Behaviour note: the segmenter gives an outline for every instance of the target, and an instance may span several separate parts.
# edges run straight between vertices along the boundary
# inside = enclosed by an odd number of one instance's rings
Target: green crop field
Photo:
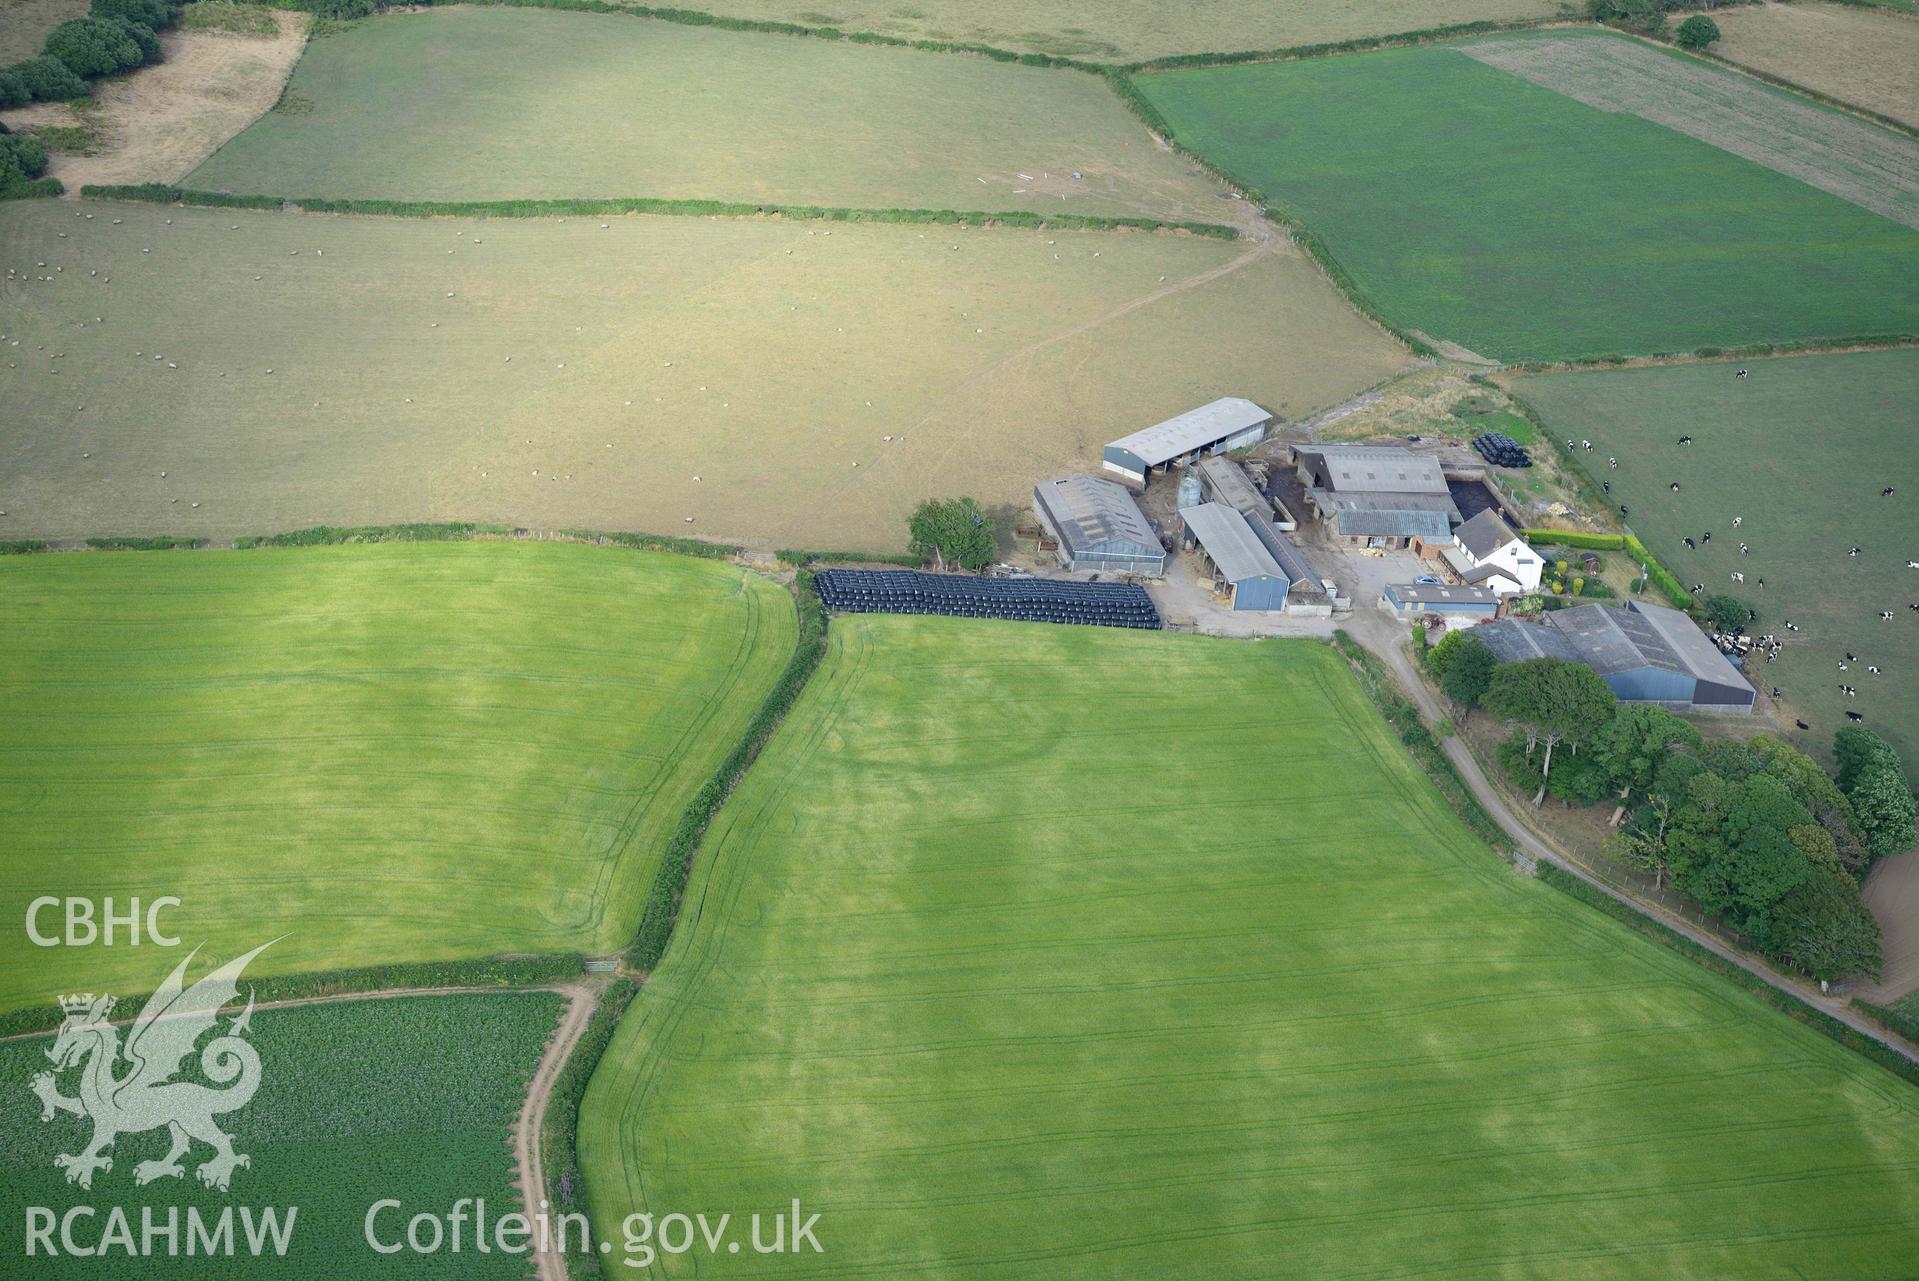
[[[312,44],[294,71],[281,106],[229,142],[184,180],[195,188],[295,196],[463,200],[544,197],[657,197],[838,206],[1044,212],[1223,220],[1218,184],[1154,141],[1105,85],[1092,75],[931,53],[702,28],[624,16],[478,8],[382,16]]]
[[[536,528],[644,529],[773,547],[901,549],[912,505],[932,494],[969,493],[988,505],[1025,507],[1044,474],[1097,465],[1101,443],[1231,392],[1291,418],[1337,403],[1409,365],[1408,352],[1358,315],[1295,248],[1181,236],[655,217],[413,220],[235,212],[44,200],[0,204],[0,361],[0,538],[169,533],[229,538],[315,524],[480,519]]]
[[[260,972],[288,972],[515,952],[602,951],[626,943],[654,873],[660,843],[732,744],[789,656],[797,624],[789,596],[767,580],[722,563],[582,545],[486,542],[271,550],[43,555],[0,559],[0,645],[7,712],[0,725],[0,909],[15,925],[0,934],[0,1010],[84,988],[144,992],[156,981],[152,947],[36,948],[21,927],[29,901],[44,895],[182,900],[165,920],[182,941],[228,958],[266,939],[287,935],[255,964]],[[57,933],[57,911],[39,923]]]
[[[135,1186],[134,1166],[166,1153],[165,1130],[123,1135],[115,1142],[112,1170],[95,1173],[91,1190],[69,1186],[53,1157],[79,1151],[92,1132],[89,1121],[66,1114],[42,1124],[39,1102],[25,1084],[46,1067],[47,1036],[0,1041],[0,1177],[17,1206],[41,1206],[63,1215],[74,1205],[98,1206],[95,1217],[76,1221],[81,1244],[98,1242],[109,1206],[124,1208],[138,1241],[144,1208],[164,1224],[171,1206],[180,1216],[179,1250],[185,1254],[187,1206],[211,1221],[227,1208],[296,1210],[286,1256],[132,1258],[117,1248],[95,1258],[37,1256],[25,1263],[24,1215],[0,1216],[0,1251],[36,1277],[224,1281],[229,1278],[324,1278],[341,1281],[373,1276],[515,1278],[527,1275],[526,1256],[463,1254],[381,1256],[367,1246],[362,1226],[369,1207],[381,1199],[401,1199],[405,1212],[384,1211],[375,1224],[384,1245],[403,1236],[407,1216],[423,1210],[443,1215],[460,1198],[485,1197],[490,1219],[519,1208],[507,1137],[564,1001],[553,993],[526,992],[361,1000],[255,1011],[250,1038],[261,1059],[260,1087],[244,1109],[217,1118],[251,1166],[235,1170],[227,1193],[201,1187],[193,1170],[210,1152],[196,1143],[182,1177]],[[177,958],[147,948],[148,985],[157,984]],[[74,1090],[71,1075],[60,1083],[63,1094]]]
[[[920,39],[953,40],[1097,61],[1122,62],[1180,54],[1286,48],[1413,31],[1457,23],[1551,18],[1559,9],[1554,0],[1286,0],[1213,0],[1201,5],[1170,5],[1157,0],[923,0],[910,5],[876,0],[701,0],[701,10],[730,17],[788,22]]]
[[[1697,347],[1919,332],[1919,232],[1783,173],[1623,109],[1602,110],[1479,60],[1548,39],[1521,35],[1293,63],[1218,68],[1141,76],[1136,82],[1184,144],[1242,180],[1317,234],[1382,313],[1400,324],[1503,361],[1691,351]],[[1742,136],[1727,142],[1753,151],[1754,111],[1779,112],[1777,152],[1818,143],[1786,132],[1803,126],[1804,103],[1768,90],[1730,114]],[[1727,72],[1669,58],[1672,93],[1718,91]],[[1620,36],[1549,37],[1605,51]],[[1833,129],[1869,129],[1851,118],[1825,112]],[[1891,147],[1919,153],[1911,142],[1878,130]],[[1810,164],[1801,154],[1776,164]]]
[[[597,1070],[582,1117],[589,1197],[602,1230],[633,1210],[772,1210],[795,1198],[818,1214],[823,1254],[666,1259],[666,1274],[785,1276],[1202,1277],[1907,1277],[1919,1245],[1919,1092],[1682,959],[1507,867],[1456,821],[1325,646],[950,620],[855,616],[834,621],[826,662],[707,838],[677,935]]]
[[[1812,729],[1793,734],[1803,749],[1829,759],[1833,732],[1853,710],[1912,761],[1919,758],[1919,612],[1919,572],[1906,567],[1919,553],[1919,454],[1912,448],[1913,406],[1919,402],[1919,351],[1905,350],[1583,372],[1514,379],[1511,387],[1535,407],[1555,438],[1590,439],[1596,448],[1578,459],[1630,509],[1628,523],[1682,581],[1739,597],[1760,612],[1758,628],[1782,636],[1787,646],[1776,662],[1754,664],[1750,676],[1765,692],[1777,685],[1786,726],[1803,719]],[[1839,692],[1843,683],[1859,691],[1852,699]]]

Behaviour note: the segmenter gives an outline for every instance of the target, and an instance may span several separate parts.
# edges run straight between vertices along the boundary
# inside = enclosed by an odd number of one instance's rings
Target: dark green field
[[[216,1119],[252,1165],[235,1171],[227,1193],[201,1187],[193,1170],[211,1151],[198,1144],[184,1160],[185,1176],[135,1186],[134,1166],[166,1152],[163,1130],[123,1136],[115,1143],[113,1169],[95,1173],[91,1190],[69,1186],[52,1158],[79,1150],[91,1133],[91,1124],[65,1113],[44,1124],[27,1080],[47,1067],[47,1037],[0,1042],[0,1179],[14,1205],[0,1220],[0,1255],[15,1262],[9,1276],[117,1281],[235,1281],[254,1278],[353,1281],[368,1277],[517,1278],[527,1274],[525,1259],[495,1254],[377,1255],[364,1243],[363,1220],[369,1205],[394,1197],[407,1204],[404,1217],[386,1213],[377,1221],[383,1244],[404,1232],[405,1217],[423,1209],[442,1215],[460,1197],[485,1197],[491,1216],[519,1208],[507,1135],[565,1000],[555,993],[531,992],[348,1001],[255,1012],[251,1039],[262,1061],[259,1091],[244,1108]],[[99,1258],[26,1258],[21,1206],[42,1206],[62,1215],[77,1204],[97,1206],[100,1215],[76,1228],[81,1244],[100,1238],[108,1207],[124,1206],[138,1236],[144,1206],[164,1220],[170,1206],[216,1217],[224,1207],[297,1207],[290,1247],[283,1258],[128,1258],[118,1250]],[[147,951],[154,984],[179,957]],[[62,1078],[62,1093],[73,1093],[73,1072]]]
[[[1846,710],[1859,712],[1911,762],[1919,759],[1919,612],[1919,572],[1906,566],[1919,556],[1919,451],[1914,448],[1914,406],[1919,404],[1919,351],[1905,350],[1571,373],[1515,379],[1512,387],[1538,410],[1555,438],[1591,439],[1596,449],[1577,458],[1630,509],[1629,524],[1684,583],[1735,595],[1759,610],[1759,629],[1776,631],[1787,643],[1781,658],[1750,669],[1763,691],[1779,686],[1785,727],[1801,747],[1825,759]],[[1729,580],[1733,571],[1747,574],[1743,586]],[[1852,684],[1857,696],[1842,696],[1840,684]],[[1888,484],[1899,491],[1890,499],[1879,495]]]
[[[1602,111],[1472,59],[1452,45],[1436,45],[1308,61],[1205,69],[1138,77],[1137,84],[1187,146],[1244,182],[1321,237],[1364,294],[1393,322],[1497,359],[1513,361],[1656,353],[1819,338],[1919,332],[1919,232],[1770,169],[1629,113]]]

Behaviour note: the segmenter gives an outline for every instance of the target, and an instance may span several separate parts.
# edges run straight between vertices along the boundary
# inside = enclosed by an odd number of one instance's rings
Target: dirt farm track
[[[1101,443],[1231,389],[1289,416],[1339,401],[1410,363],[1406,351],[1351,311],[1310,263],[1289,245],[1160,235],[652,218],[435,221],[222,212],[81,200],[0,206],[0,302],[7,318],[0,395],[24,427],[0,441],[0,537],[60,537],[159,532],[220,538],[318,524],[466,518],[531,526],[654,530],[773,546],[889,549],[904,542],[904,513],[929,494],[967,492],[989,504],[1023,504],[1034,481],[1057,470],[1096,465]]]

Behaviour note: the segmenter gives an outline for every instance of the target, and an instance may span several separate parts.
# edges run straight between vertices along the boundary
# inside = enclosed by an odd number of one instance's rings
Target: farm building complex
[[[1034,511],[1042,525],[1057,541],[1059,562],[1067,569],[1132,573],[1158,577],[1164,572],[1165,553],[1153,528],[1128,491],[1116,483],[1081,475],[1041,483],[1034,488]]]
[[[1103,452],[1105,469],[1132,483],[1143,486],[1153,470],[1181,460],[1258,445],[1275,417],[1250,400],[1227,396],[1107,444]]]
[[[1757,691],[1685,614],[1671,608],[1631,600],[1623,607],[1585,605],[1550,613],[1539,624],[1512,619],[1480,625],[1471,634],[1484,640],[1502,663],[1546,657],[1579,662],[1593,669],[1606,681],[1621,702],[1658,704],[1675,710],[1747,714],[1753,710]]]

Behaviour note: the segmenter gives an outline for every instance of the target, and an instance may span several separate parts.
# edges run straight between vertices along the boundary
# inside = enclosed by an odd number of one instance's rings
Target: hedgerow
[[[801,569],[794,584],[799,621],[798,641],[790,661],[737,742],[712,776],[691,799],[668,842],[629,955],[634,967],[648,971],[658,964],[671,937],[696,852],[708,825],[801,693],[825,652],[825,618],[810,572]]]
[[[1553,864],[1541,862],[1537,874],[1543,882],[1592,907],[1740,987],[1781,1012],[1914,1084],[1919,1084],[1919,1065],[1883,1042],[1866,1035],[1688,937]]]
[[[0,197],[13,198],[28,193],[42,181],[48,158],[44,143],[36,138],[18,134],[0,133]]]
[[[1238,238],[1235,228],[1211,223],[1070,214],[1040,214],[1023,211],[966,211],[895,208],[856,208],[637,197],[606,199],[533,199],[490,201],[411,201],[246,195],[192,190],[158,184],[88,185],[81,189],[85,197],[221,208],[273,209],[296,208],[303,212],[421,218],[439,217],[526,218],[566,215],[603,216],[638,214],[703,217],[774,217],[793,220],[922,225],[962,225],[1053,230],[1130,230],[1178,232],[1221,239]]]
[[[782,563],[798,567],[820,564],[859,564],[868,563],[898,565],[917,569],[924,563],[920,557],[905,553],[875,553],[848,551],[815,551],[782,549],[774,553]]]
[[[22,555],[46,552],[50,549],[50,544],[42,540],[28,539],[15,539],[13,540],[0,540],[0,555]]]
[[[1536,528],[1522,531],[1528,541],[1543,540],[1569,547],[1599,550],[1624,550],[1644,567],[1651,582],[1660,587],[1674,607],[1690,611],[1697,602],[1676,576],[1659,562],[1636,535],[1599,533],[1548,528]]]
[[[618,1026],[622,1016],[641,986],[635,978],[621,975],[602,992],[600,1000],[573,1051],[556,1075],[549,1098],[541,1138],[541,1168],[547,1198],[556,1212],[585,1210],[584,1181],[578,1158],[579,1114],[588,1085]],[[590,1251],[568,1259],[569,1276],[577,1281],[603,1276],[598,1259]]]
[[[1919,1015],[1900,1007],[1914,1002],[1915,998],[1910,997],[1896,1006],[1883,1006],[1855,998],[1851,1004],[1909,1042],[1919,1044]]]
[[[1285,226],[1295,244],[1306,250],[1339,290],[1355,308],[1418,355],[1431,357],[1438,354],[1429,342],[1396,324],[1383,315],[1317,234],[1290,215],[1250,184],[1180,143],[1168,122],[1123,69],[1108,69],[1103,76],[1120,99],[1147,128],[1187,160],[1235,190],[1260,209],[1262,215]]]
[[[205,547],[208,541],[203,537],[157,536],[117,536],[89,538],[85,540],[87,546],[96,550],[116,551],[129,550],[148,551],[190,549]]]
[[[297,974],[248,977],[248,985],[258,1003],[278,1002],[368,992],[446,988],[513,987],[538,987],[577,977],[583,970],[583,957],[571,954],[501,956],[464,961],[393,964]],[[56,1003],[0,1013],[0,1036],[46,1031],[57,1027],[62,1016]],[[134,1008],[144,1003],[147,993],[121,997],[122,1007]]]
[[[1468,36],[1529,29],[1545,25],[1554,19],[1533,19],[1504,22],[1485,20],[1420,29],[1405,32],[1257,51],[1211,52],[1170,55],[1126,64],[1116,69],[1131,74],[1266,62],[1298,60],[1432,42]]]
[[[244,536],[234,541],[236,549],[249,549],[261,547],[292,547],[384,542],[461,541],[479,534],[507,534],[513,531],[507,526],[478,524],[470,522],[448,522],[444,523],[408,523],[374,526],[346,527],[318,526],[266,536]]]
[[[1402,694],[1378,657],[1363,647],[1341,628],[1333,633],[1333,648],[1346,660],[1362,688],[1462,822],[1494,850],[1509,858],[1513,848],[1512,840],[1477,799],[1436,738],[1425,725],[1415,705]]]
[[[555,532],[563,538],[712,559],[726,559],[743,553],[745,549],[739,545],[708,542],[681,537],[628,532],[567,529]]]

